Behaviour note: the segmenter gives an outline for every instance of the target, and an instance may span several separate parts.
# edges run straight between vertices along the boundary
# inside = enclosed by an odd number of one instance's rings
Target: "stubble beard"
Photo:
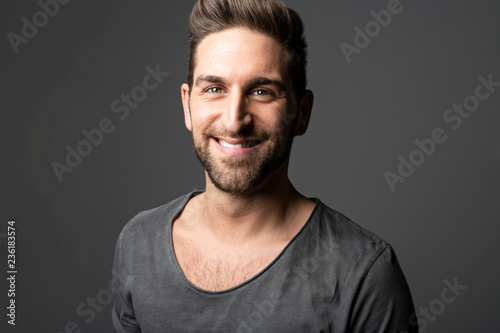
[[[293,140],[293,133],[288,129],[281,132],[263,132],[257,133],[253,132],[245,135],[239,135],[236,137],[227,133],[215,132],[209,128],[199,136],[193,133],[193,140],[195,153],[215,187],[220,190],[227,193],[239,195],[252,191],[283,164],[288,157],[290,153]],[[238,139],[255,138],[265,141],[264,143],[268,147],[261,147],[256,151],[246,156],[226,156],[222,157],[216,156],[209,150],[211,137],[230,137]]]

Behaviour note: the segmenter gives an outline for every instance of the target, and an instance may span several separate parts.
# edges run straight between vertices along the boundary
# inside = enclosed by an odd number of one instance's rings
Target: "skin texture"
[[[191,92],[187,84],[183,84],[181,89],[186,128],[192,132],[195,151],[206,171],[206,191],[190,200],[173,225],[173,239],[177,260],[187,279],[199,287],[209,290],[225,290],[250,278],[268,265],[304,225],[312,211],[314,203],[297,192],[288,178],[287,172],[290,150],[294,136],[305,134],[309,122],[313,101],[313,93],[308,91],[299,99],[294,95],[292,83],[282,59],[286,59],[285,48],[271,37],[242,28],[235,28],[208,35],[199,45],[196,54],[196,66],[194,72],[194,82]],[[227,148],[221,145],[221,139],[231,144],[247,144],[253,147]]]

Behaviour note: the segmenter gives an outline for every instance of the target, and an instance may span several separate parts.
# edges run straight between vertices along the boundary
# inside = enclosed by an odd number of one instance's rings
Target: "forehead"
[[[196,66],[194,70],[194,77],[201,75],[216,75],[234,79],[258,76],[272,76],[276,78],[283,78],[285,72],[286,58],[286,51],[284,47],[273,38],[269,36],[243,28],[233,28],[210,34],[204,38],[198,46],[196,53]]]

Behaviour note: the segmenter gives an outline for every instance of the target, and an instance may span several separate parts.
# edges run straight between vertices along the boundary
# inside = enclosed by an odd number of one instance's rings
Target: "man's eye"
[[[221,93],[222,91],[223,90],[219,87],[210,87],[206,89],[206,92],[211,93]]]
[[[258,90],[254,90],[252,94],[259,96],[265,96],[270,95],[270,92],[266,90],[260,89],[256,89]]]

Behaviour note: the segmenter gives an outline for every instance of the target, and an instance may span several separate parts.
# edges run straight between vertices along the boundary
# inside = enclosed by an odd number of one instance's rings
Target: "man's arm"
[[[119,237],[115,249],[115,253],[112,274],[112,289],[114,304],[112,308],[112,318],[114,327],[118,330],[118,333],[142,333],[138,322],[135,316],[134,308],[132,302],[132,297],[130,291],[125,285],[123,275],[123,269],[124,267],[122,255],[123,251],[122,246],[123,230]]]
[[[414,311],[414,307],[410,291],[403,273],[400,267],[395,254],[392,248],[389,245],[378,257],[374,262],[361,282],[357,292],[353,310],[349,326],[350,326],[349,332],[357,333],[378,332],[411,333],[418,333],[418,327],[410,324],[410,319]]]

